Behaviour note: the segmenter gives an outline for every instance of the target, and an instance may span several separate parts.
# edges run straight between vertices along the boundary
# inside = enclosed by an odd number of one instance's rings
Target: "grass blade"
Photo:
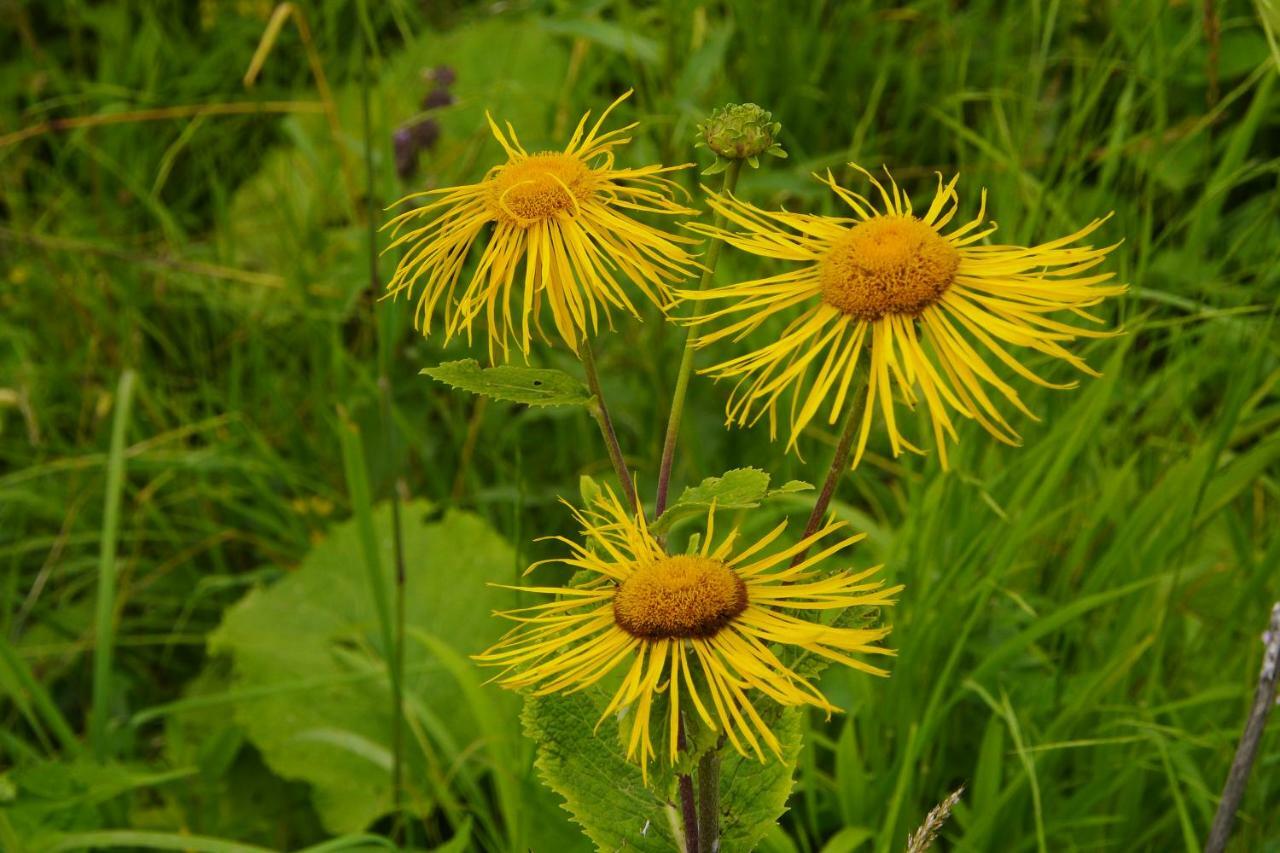
[[[120,503],[125,466],[124,450],[136,373],[127,368],[121,375],[117,388],[107,469],[104,515],[98,565],[90,729],[90,738],[95,756],[101,761],[108,756],[107,730],[114,638],[114,622],[116,606],[116,549],[119,530]]]

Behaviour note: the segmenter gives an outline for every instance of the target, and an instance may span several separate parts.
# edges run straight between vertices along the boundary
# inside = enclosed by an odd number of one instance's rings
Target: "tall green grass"
[[[897,850],[935,802],[967,784],[943,842],[958,850],[1195,850],[1206,833],[1252,691],[1267,611],[1280,592],[1280,395],[1280,118],[1275,61],[1252,4],[915,2],[891,9],[870,3],[518,3],[500,7],[320,0],[302,4],[336,98],[342,134],[327,132],[297,31],[285,27],[253,92],[239,85],[265,24],[269,4],[16,4],[0,37],[0,135],[50,119],[213,102],[307,101],[309,112],[122,123],[39,134],[0,148],[0,847],[16,849],[38,829],[61,832],[60,849],[295,849],[327,840],[305,786],[278,776],[232,725],[216,741],[192,742],[193,720],[221,721],[244,699],[204,642],[239,598],[288,574],[337,521],[368,517],[359,483],[384,500],[401,477],[410,495],[481,514],[530,561],[548,553],[532,536],[569,531],[558,497],[576,496],[580,474],[609,475],[592,423],[577,414],[476,405],[416,375],[420,367],[479,353],[416,336],[405,303],[374,305],[362,212],[417,186],[477,178],[495,152],[479,116],[492,103],[545,143],[634,85],[635,161],[689,162],[694,122],[725,100],[755,100],[782,120],[789,159],[743,175],[742,196],[795,209],[833,210],[808,171],[885,163],[916,193],[956,169],[966,211],[985,185],[1002,241],[1038,240],[1114,210],[1101,239],[1125,241],[1108,263],[1133,288],[1112,310],[1125,335],[1086,348],[1103,377],[1070,392],[1029,391],[1024,448],[1004,448],[966,427],[948,475],[933,460],[872,455],[839,492],[836,511],[870,534],[857,556],[908,587],[892,618],[898,656],[887,681],[831,670],[822,685],[847,714],[813,718],[790,810],[766,844],[775,851]],[[525,744],[444,638],[410,635],[409,646],[431,649],[477,722],[475,742],[448,743],[422,705],[410,707],[409,747],[423,753],[437,807],[416,837],[464,848],[548,847],[537,829],[562,823],[552,798],[539,793]],[[651,495],[682,333],[651,318],[624,322],[595,348],[620,439]],[[724,387],[694,378],[674,485],[747,464],[811,481],[835,436],[813,428],[802,463],[758,431],[723,429]],[[417,114],[422,66],[455,66],[457,104],[438,113],[442,139],[408,185],[392,169],[391,131]],[[1234,844],[1241,851],[1280,848],[1280,740],[1271,726],[1245,800]],[[340,173],[346,160],[361,174],[360,56],[372,55],[373,198],[350,197]],[[726,250],[720,281],[755,269]],[[565,352],[542,351],[539,362],[577,370]],[[324,849],[377,848],[361,834]],[[376,692],[384,671],[350,676]],[[515,45],[490,42],[521,26]]]

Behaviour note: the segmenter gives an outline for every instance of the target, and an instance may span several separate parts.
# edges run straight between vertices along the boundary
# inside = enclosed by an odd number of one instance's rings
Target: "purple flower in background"
[[[394,133],[393,138],[395,167],[398,175],[403,180],[407,180],[416,172],[418,148],[415,142],[412,128],[406,127],[400,127]]]
[[[434,147],[440,137],[440,126],[434,118],[426,117],[397,128],[393,136],[395,168],[402,181],[408,181],[417,172],[419,154]],[[450,66],[441,65],[423,71],[423,78],[432,85],[421,101],[421,111],[426,112],[451,105],[455,101],[449,89],[456,79],[456,72]]]
[[[456,78],[456,72],[451,66],[445,65],[440,65],[426,72],[426,76],[436,84],[439,88],[447,88],[455,82]]]
[[[410,127],[410,133],[413,140],[419,150],[433,148],[439,137],[440,133],[439,124],[431,117],[418,122]]]
[[[454,103],[454,97],[448,89],[443,87],[437,87],[426,94],[421,103],[421,109],[425,111],[437,108],[448,106]]]

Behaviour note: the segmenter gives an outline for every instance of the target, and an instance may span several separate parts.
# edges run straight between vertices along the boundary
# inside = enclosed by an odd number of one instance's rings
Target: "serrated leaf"
[[[474,359],[465,359],[423,369],[421,373],[456,388],[492,398],[534,406],[587,406],[593,399],[586,386],[579,380],[559,370],[506,365],[484,368]]]
[[[752,508],[772,497],[806,490],[812,488],[809,484],[796,480],[789,481],[777,489],[769,490],[770,476],[764,471],[754,468],[733,469],[718,477],[708,477],[696,486],[687,487],[652,526],[653,533],[660,535],[670,530],[672,526],[683,519],[705,513],[714,501],[717,508],[732,509]]]
[[[762,714],[781,744],[782,760],[771,755],[764,764],[753,758],[748,759],[732,751],[726,751],[721,770],[721,833],[719,850],[723,853],[742,853],[753,850],[767,831],[774,826],[786,810],[787,801],[793,788],[795,768],[802,743],[805,711],[803,707],[781,707],[773,705]]]
[[[780,495],[794,493],[811,490],[814,487],[809,482],[798,480],[790,480],[779,487],[769,491],[766,497],[772,497]]]
[[[600,690],[527,698],[522,718],[526,735],[538,743],[536,765],[543,780],[565,800],[564,806],[600,850],[669,851],[674,849],[679,816],[675,805],[654,791],[666,791],[674,801],[674,781],[670,770],[657,761],[650,768],[650,789],[644,786],[638,766],[626,760],[619,742],[617,721],[609,717],[593,732],[605,700]],[[751,850],[785,811],[802,740],[804,711],[798,708],[784,708],[763,699],[758,710],[780,740],[783,760],[770,755],[765,763],[743,756],[722,745],[720,813],[721,836],[719,849],[725,853]],[[695,729],[694,741],[703,735]],[[715,743],[713,737],[702,747]]]
[[[747,508],[756,506],[764,497],[768,490],[770,476],[762,470],[754,468],[732,469],[720,477],[708,477],[696,486],[686,487],[679,497],[666,509],[653,526],[654,533],[664,532],[681,519],[706,512],[713,502],[719,508]]]
[[[595,726],[603,706],[598,691],[585,691],[526,698],[522,720],[525,734],[537,743],[536,767],[543,781],[564,799],[564,807],[599,849],[667,853],[676,846],[667,811],[668,803],[644,785],[639,767],[625,758],[618,743],[618,727],[615,718],[606,719],[595,732]]]

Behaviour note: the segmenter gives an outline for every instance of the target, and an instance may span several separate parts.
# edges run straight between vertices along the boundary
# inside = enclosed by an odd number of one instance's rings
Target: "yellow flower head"
[[[714,507],[709,511],[699,552],[671,556],[648,530],[643,515],[631,515],[610,490],[586,511],[574,510],[586,543],[556,537],[570,548],[569,556],[554,561],[591,576],[578,586],[523,588],[555,599],[500,614],[520,624],[477,660],[507,669],[496,680],[510,688],[531,688],[536,695],[582,690],[624,666],[624,674],[600,720],[625,708],[627,755],[645,768],[655,755],[653,711],[660,695],[667,694],[666,744],[671,760],[676,759],[679,715],[691,705],[706,727],[723,734],[740,753],[764,760],[767,751],[779,755],[781,745],[751,701],[754,692],[783,705],[813,705],[828,711],[836,710],[815,686],[778,658],[778,647],[788,646],[879,675],[888,673],[852,655],[889,655],[893,652],[876,644],[889,633],[889,628],[844,628],[799,618],[791,613],[890,604],[901,587],[886,588],[873,576],[879,569],[818,574],[817,566],[861,537],[842,537],[791,567],[791,560],[843,526],[834,521],[792,546],[764,553],[786,528],[785,521],[749,547],[737,548],[737,529],[715,544]]]
[[[947,467],[946,442],[957,440],[952,414],[976,420],[997,439],[1016,446],[1021,440],[991,397],[997,395],[1034,420],[1013,386],[992,371],[980,347],[1026,380],[1049,388],[1071,388],[1077,383],[1054,384],[1034,374],[1005,345],[1029,348],[1062,360],[1090,376],[1098,374],[1063,346],[1078,337],[1104,337],[1114,332],[1077,327],[1049,317],[1063,310],[1091,323],[1103,322],[1084,310],[1127,288],[1110,282],[1113,274],[1091,272],[1114,247],[1075,245],[1106,221],[1098,218],[1072,235],[1031,247],[977,244],[996,228],[985,222],[986,191],[975,219],[944,234],[957,210],[956,178],[939,187],[927,211],[917,216],[908,197],[890,177],[890,190],[861,168],[878,191],[884,212],[865,197],[839,186],[828,172],[824,181],[852,211],[853,217],[828,217],[759,209],[732,196],[708,192],[711,207],[742,230],[732,231],[696,224],[689,227],[759,256],[797,262],[800,266],[781,274],[700,292],[680,292],[685,299],[724,304],[688,321],[697,325],[731,318],[727,325],[696,339],[699,347],[730,337],[740,341],[776,313],[803,309],[774,340],[750,352],[715,365],[701,372],[739,379],[726,409],[729,424],[751,425],[767,412],[774,435],[778,398],[791,389],[789,451],[804,428],[830,398],[829,424],[839,421],[863,350],[869,350],[866,395],[853,467],[863,456],[875,410],[881,410],[895,457],[904,449],[922,452],[904,437],[894,416],[895,394],[911,408],[923,397],[929,413],[942,466]]]
[[[576,351],[580,337],[596,331],[600,314],[609,322],[611,306],[639,315],[623,283],[628,281],[664,310],[671,302],[670,284],[686,278],[694,262],[686,247],[693,241],[666,233],[631,217],[635,214],[687,215],[695,212],[673,201],[679,188],[664,174],[687,166],[622,169],[614,167],[614,149],[628,142],[635,124],[601,134],[602,122],[630,92],[616,100],[585,133],[589,114],[583,117],[564,151],[526,152],[509,123],[505,135],[489,116],[490,129],[507,154],[507,161],[491,168],[480,183],[416,193],[403,199],[436,198],[389,221],[396,238],[389,248],[406,247],[388,289],[393,296],[420,287],[415,321],[427,335],[438,303],[444,301],[446,341],[463,330],[470,340],[473,321],[483,313],[488,324],[491,360],[498,346],[506,359],[511,336],[526,355],[531,343],[531,322],[542,338],[541,306],[547,300],[558,335]],[[468,283],[459,289],[459,280],[474,243],[487,233],[488,238]]]

